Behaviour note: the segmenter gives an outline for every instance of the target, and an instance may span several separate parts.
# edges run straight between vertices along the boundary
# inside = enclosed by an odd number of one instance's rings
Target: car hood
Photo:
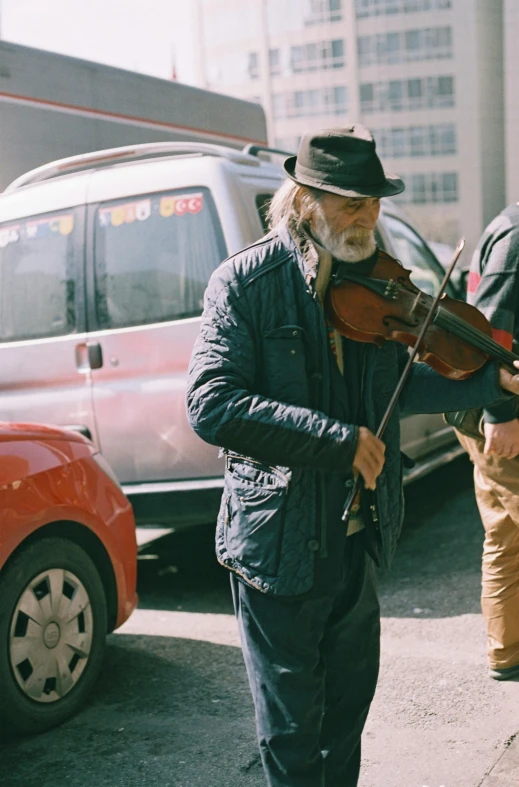
[[[90,441],[78,432],[49,425],[0,421],[0,443],[5,442],[32,440],[50,440],[54,441],[65,440],[69,442],[78,442],[90,444]]]

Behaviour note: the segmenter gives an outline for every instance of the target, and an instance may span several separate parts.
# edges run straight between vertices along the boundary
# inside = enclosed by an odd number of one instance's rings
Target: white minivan
[[[139,523],[166,524],[177,527],[212,521],[222,486],[223,466],[217,450],[201,441],[187,423],[184,399],[187,366],[198,329],[204,291],[210,274],[224,258],[258,239],[264,232],[265,207],[284,176],[281,166],[265,159],[265,149],[250,146],[243,151],[198,142],[145,144],[77,156],[40,167],[13,181],[0,198],[0,420],[42,422],[78,429],[90,437],[105,456],[131,500]],[[384,201],[378,228],[379,244],[414,272],[412,278],[423,289],[432,293],[442,279],[442,268],[422,238],[395,205]],[[417,462],[408,479],[426,472],[462,452],[451,431],[437,414],[403,418],[403,450]]]

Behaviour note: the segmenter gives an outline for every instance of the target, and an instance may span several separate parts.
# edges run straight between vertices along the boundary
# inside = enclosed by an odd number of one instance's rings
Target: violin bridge
[[[419,291],[417,294],[415,299],[411,307],[410,311],[411,315],[416,309],[420,301],[422,293]]]

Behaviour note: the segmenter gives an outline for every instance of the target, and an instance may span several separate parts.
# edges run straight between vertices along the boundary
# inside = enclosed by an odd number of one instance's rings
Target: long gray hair
[[[318,204],[322,191],[300,185],[287,178],[274,195],[270,203],[267,214],[267,220],[271,229],[283,224],[287,224],[289,228],[299,233],[304,225],[308,220]]]

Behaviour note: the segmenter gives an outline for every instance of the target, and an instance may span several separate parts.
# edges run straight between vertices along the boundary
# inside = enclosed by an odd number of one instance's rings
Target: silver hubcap
[[[9,647],[11,668],[17,682],[24,693],[33,700],[44,703],[54,702],[66,695],[78,681],[88,661],[92,645],[93,619],[89,597],[83,584],[73,573],[60,569],[49,569],[33,579],[20,596],[12,618]]]

